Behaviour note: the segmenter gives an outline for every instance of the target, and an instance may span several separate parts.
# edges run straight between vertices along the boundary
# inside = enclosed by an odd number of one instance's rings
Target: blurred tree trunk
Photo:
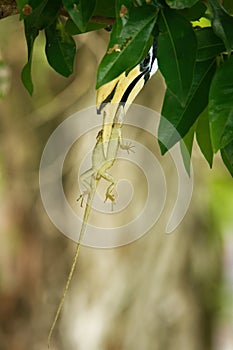
[[[175,232],[170,235],[165,235],[160,224],[155,226],[153,230],[141,239],[129,245],[109,251],[88,249],[83,247],[80,259],[80,266],[65,306],[64,315],[60,325],[61,334],[59,339],[64,341],[64,350],[69,343],[69,349],[112,350],[144,349],[151,350],[187,350],[205,350],[215,349],[213,344],[215,325],[219,303],[219,291],[221,280],[221,241],[205,201],[200,204],[198,196],[194,195],[194,199],[186,218]],[[204,181],[200,178],[196,180],[195,185],[203,189]]]
[[[218,239],[200,218],[200,214],[196,213],[192,220],[187,226],[170,236],[161,235],[155,228],[149,236],[144,238],[141,242],[137,242],[135,248],[122,248],[122,253],[128,257],[123,259],[125,264],[124,279],[120,284],[124,284],[124,293],[118,301],[118,306],[112,323],[107,332],[106,341],[106,349],[136,349],[160,350],[165,349],[169,350],[178,349],[200,350],[213,349],[212,342],[213,323],[215,318],[216,306],[218,295],[220,253],[218,245]],[[122,265],[120,255],[118,264]]]

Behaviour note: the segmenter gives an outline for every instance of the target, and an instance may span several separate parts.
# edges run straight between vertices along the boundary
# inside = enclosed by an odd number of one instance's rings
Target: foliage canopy
[[[76,48],[73,36],[86,32],[105,28],[111,25],[112,29],[107,50],[98,68],[96,88],[112,80],[124,71],[128,71],[140,62],[145,55],[153,41],[154,36],[158,41],[158,65],[166,83],[166,90],[161,114],[177,129],[178,134],[167,127],[162,119],[159,128],[160,149],[163,154],[171,147],[182,138],[191,153],[194,133],[202,153],[212,168],[213,154],[220,150],[224,163],[233,177],[233,22],[233,6],[231,1],[205,0],[81,0],[74,1],[68,0],[51,1],[47,0],[16,0],[20,11],[20,17],[24,22],[25,34],[28,50],[28,61],[22,70],[22,80],[29,93],[33,94],[33,85],[31,75],[31,68],[34,42],[40,31],[45,30],[46,44],[45,50],[48,62],[56,71],[66,77],[73,73],[73,64],[76,53]],[[186,163],[187,170],[190,165]]]

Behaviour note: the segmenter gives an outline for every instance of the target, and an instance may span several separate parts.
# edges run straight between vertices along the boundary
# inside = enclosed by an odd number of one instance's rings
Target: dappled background
[[[194,182],[194,193],[189,211],[179,228],[171,235],[165,235],[163,222],[159,221],[149,233],[134,243],[117,249],[99,250],[83,247],[80,255],[79,264],[66,300],[63,312],[52,339],[51,349],[108,350],[151,350],[208,350],[233,350],[233,240],[232,229],[233,191],[232,180],[219,159],[215,159],[213,172],[209,170],[196,145],[193,150]],[[103,31],[85,34],[77,38],[78,55],[75,64],[75,73],[68,79],[58,76],[49,66],[38,48],[44,45],[43,34],[39,37],[36,43],[33,65],[34,95],[30,97],[20,81],[21,70],[27,57],[22,25],[16,16],[0,21],[0,58],[8,65],[4,67],[5,77],[4,96],[0,102],[0,322],[0,350],[45,349],[49,328],[67,278],[76,245],[58,232],[49,219],[42,204],[39,190],[38,173],[40,158],[48,137],[60,123],[73,113],[95,103],[95,81],[97,65],[106,49],[108,33]],[[159,111],[164,90],[163,80],[158,73],[147,85],[135,102]],[[174,174],[170,171],[171,177],[168,181],[172,181]],[[69,183],[66,187],[69,193]]]

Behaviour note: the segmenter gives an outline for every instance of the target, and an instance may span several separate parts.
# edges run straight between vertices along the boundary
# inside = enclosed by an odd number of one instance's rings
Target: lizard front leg
[[[132,143],[130,142],[124,143],[122,137],[121,133],[121,129],[119,128],[118,132],[118,136],[119,144],[120,148],[127,151],[128,155],[131,152],[135,153],[133,149],[136,146],[132,145]]]
[[[136,146],[132,145],[132,144],[131,142],[123,143],[123,141],[121,141],[120,146],[121,149],[126,150],[129,155],[130,152],[134,153],[136,152],[132,149]]]

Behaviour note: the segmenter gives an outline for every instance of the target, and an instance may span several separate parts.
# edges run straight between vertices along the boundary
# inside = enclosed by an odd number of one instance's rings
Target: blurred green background
[[[65,303],[63,312],[52,339],[51,349],[108,350],[153,350],[208,350],[233,350],[233,192],[232,180],[217,155],[213,170],[209,169],[196,145],[193,150],[194,188],[192,201],[187,215],[177,230],[170,236],[165,235],[160,222],[143,238],[127,246],[109,250],[82,248],[78,268]],[[66,280],[76,245],[59,233],[50,221],[41,202],[38,179],[38,173],[41,154],[48,138],[55,128],[72,113],[95,104],[95,81],[97,66],[106,49],[108,33],[103,31],[86,34],[77,38],[78,55],[75,64],[75,73],[68,79],[59,76],[48,65],[39,48],[45,44],[42,34],[36,42],[33,64],[34,96],[30,97],[20,81],[21,70],[26,61],[27,55],[22,25],[17,16],[1,20],[0,31],[1,86],[3,96],[0,101],[0,306],[0,350],[45,349],[49,328]],[[147,85],[135,102],[159,111],[164,91],[163,80],[158,73]]]

